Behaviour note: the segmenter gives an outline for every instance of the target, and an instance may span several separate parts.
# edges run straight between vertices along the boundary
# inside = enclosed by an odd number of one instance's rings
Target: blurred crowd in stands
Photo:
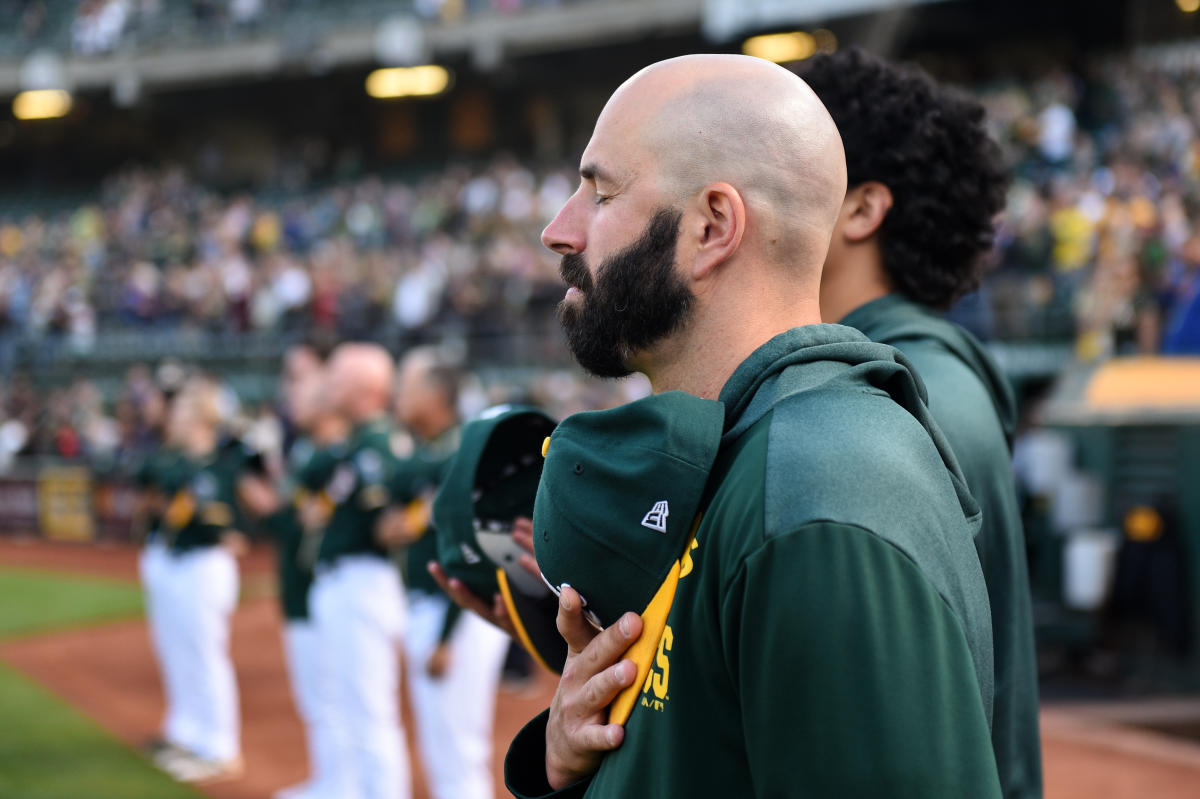
[[[1015,175],[1001,224],[996,268],[990,273],[980,294],[967,302],[980,311],[975,327],[987,338],[1051,338],[1064,335],[1075,337],[1077,358],[1086,361],[1114,354],[1142,351],[1200,352],[1200,64],[1145,64],[1123,59],[1093,64],[1085,74],[1051,73],[1032,83],[1005,82],[978,87],[995,137],[1003,144]]]
[[[323,3],[319,0],[0,0],[0,15],[12,22],[16,38],[12,43],[20,52],[35,47],[63,47],[80,56],[101,56],[129,47],[144,47],[190,39],[206,42],[252,37],[273,30],[280,31],[328,25],[328,14],[338,15],[343,23],[348,12],[364,24],[374,24],[389,16],[410,11],[425,19],[455,22],[472,13],[510,13],[530,8],[561,5],[564,0],[411,0],[407,3],[394,0],[358,0],[353,4]]]
[[[539,244],[539,232],[575,188],[574,166],[564,163],[537,170],[505,156],[481,166],[453,165],[411,180],[371,176],[326,182],[280,177],[247,193],[221,193],[197,182],[182,167],[125,170],[108,180],[94,200],[62,211],[0,214],[0,341],[56,339],[77,355],[89,353],[99,330],[136,330],[155,337],[174,331],[256,331],[285,341],[316,330],[337,338],[371,337],[390,342],[459,338],[521,341],[494,363],[543,369],[520,389],[562,412],[610,404],[624,396],[621,384],[597,384],[548,366],[565,360],[553,316],[562,292],[556,258]],[[1200,69],[1151,67],[1128,58],[1095,65],[1085,74],[1051,73],[1034,82],[995,82],[976,87],[1015,175],[992,266],[981,290],[965,299],[951,314],[988,339],[1068,343],[1082,362],[1130,352],[1200,353]],[[113,398],[84,380],[39,397],[0,346],[0,452],[113,457],[138,448],[160,421],[161,381],[143,367],[133,368]],[[515,390],[492,387],[475,393],[478,402],[512,397]]]
[[[190,181],[181,170],[123,173],[107,183],[98,202],[51,216],[32,214],[0,222],[0,330],[61,334],[76,352],[86,352],[99,326],[293,332],[317,328],[347,337],[376,336],[389,328],[412,331],[435,323],[509,332],[523,327],[534,305],[545,319],[562,295],[555,258],[538,243],[540,230],[574,189],[566,169],[537,174],[504,158],[484,170],[450,169],[413,184],[369,178],[320,190],[279,196],[217,195]]]
[[[411,182],[370,177],[324,184],[279,182],[251,193],[219,194],[192,180],[182,168],[124,171],[108,180],[96,201],[50,215],[34,212],[0,216],[0,334],[59,335],[75,352],[86,352],[99,329],[116,326],[286,332],[318,327],[349,337],[450,327],[475,335],[545,330],[561,293],[554,257],[540,246],[537,234],[573,189],[576,179],[569,164],[536,171],[504,156],[481,168],[453,166]],[[1053,72],[1034,82],[999,82],[976,87],[1015,173],[993,267],[980,293],[966,299],[955,315],[986,338],[1077,341],[1077,355],[1084,361],[1124,351],[1194,351],[1200,347],[1197,270],[1200,266],[1200,71],[1150,68],[1127,59],[1106,62],[1081,75]]]

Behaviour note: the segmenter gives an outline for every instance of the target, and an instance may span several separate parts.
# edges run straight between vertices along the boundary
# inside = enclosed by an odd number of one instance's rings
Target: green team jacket
[[[178,553],[218,544],[222,533],[238,527],[240,522],[237,499],[237,480],[250,457],[243,445],[236,441],[219,446],[207,456],[200,458],[180,458],[174,471],[163,479],[163,483],[174,490],[162,519],[162,530],[172,551]]]
[[[921,388],[900,353],[839,325],[795,328],[762,345],[736,370],[721,392],[727,418],[720,452],[709,481],[710,502],[699,526],[689,574],[680,580],[655,663],[619,749],[605,757],[597,773],[554,794],[544,776],[545,712],[519,732],[506,757],[506,784],[518,797],[829,797],[994,799],[1001,794],[989,733],[992,692],[991,636],[987,595],[972,539],[979,509],[963,486],[953,457],[928,414]]]
[[[377,419],[360,425],[352,432],[331,468],[322,490],[334,507],[323,534],[318,553],[318,562],[331,563],[341,556],[365,554],[386,558],[388,553],[375,540],[375,527],[381,513],[392,502],[391,492],[401,462],[392,451],[390,425],[383,419]]]
[[[859,330],[872,340],[897,347],[912,363],[928,391],[930,412],[950,443],[970,490],[984,512],[976,545],[989,593],[994,645],[995,697],[992,737],[1004,797],[1015,799],[1036,799],[1042,795],[1037,676],[1029,582],[1023,529],[1015,490],[1009,445],[1016,423],[1016,405],[1010,385],[983,346],[965,330],[898,295],[889,295],[859,307],[841,322]]]

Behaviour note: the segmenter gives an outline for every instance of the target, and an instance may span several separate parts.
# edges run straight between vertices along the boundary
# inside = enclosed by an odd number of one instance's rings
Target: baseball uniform
[[[840,325],[813,325],[786,331],[764,344],[736,369],[719,395],[726,416],[696,532],[637,704],[626,723],[622,746],[604,757],[597,772],[555,793],[545,777],[546,713],[525,727],[511,745],[506,762],[506,783],[517,796],[657,797],[999,797],[999,785],[989,733],[992,698],[991,638],[987,595],[973,541],[979,515],[944,439],[929,416],[919,384],[899,353]],[[670,508],[627,508],[614,499],[611,509],[633,527],[660,524]],[[556,532],[534,528],[535,540]]]
[[[194,741],[197,734],[184,712],[184,696],[187,690],[182,681],[181,647],[178,642],[180,626],[167,573],[169,552],[162,528],[161,514],[155,514],[147,520],[146,536],[138,560],[138,569],[144,592],[144,602],[152,647],[158,663],[164,691],[165,711],[162,726],[162,739],[173,747],[185,747],[185,742]],[[134,480],[142,491],[155,493],[165,497],[173,496],[184,476],[182,456],[163,446],[147,456],[135,473]]]
[[[327,655],[335,726],[346,731],[346,750],[341,754],[349,775],[348,796],[366,799],[407,799],[411,794],[411,777],[399,711],[399,662],[397,649],[403,633],[406,606],[397,569],[374,539],[378,517],[391,501],[390,490],[400,463],[390,449],[390,427],[382,419],[359,425],[351,434],[321,491],[334,506],[320,543],[311,603],[321,646]]]
[[[992,739],[1004,796],[1034,799],[1042,794],[1037,677],[1030,592],[1024,534],[1016,493],[1009,447],[1016,423],[1016,405],[1010,385],[983,346],[966,331],[896,293],[860,306],[841,322],[859,330],[873,340],[897,347],[912,363],[928,392],[930,412],[950,443],[983,516],[976,544],[989,594],[994,645],[995,693]]]
[[[219,542],[223,533],[236,528],[236,481],[247,460],[240,443],[219,447],[205,458],[185,459],[181,467],[186,475],[171,498],[163,518],[163,529],[170,548],[166,571],[172,604],[175,609],[183,674],[185,716],[195,728],[195,739],[183,742],[189,751],[210,762],[229,762],[240,757],[240,726],[237,685],[229,650],[230,622],[239,592],[237,561],[232,553]]]
[[[346,792],[346,774],[340,754],[346,750],[345,731],[336,726],[337,714],[328,711],[333,702],[326,654],[321,646],[316,626],[310,617],[309,598],[313,567],[321,530],[304,531],[298,511],[300,506],[309,502],[323,502],[317,493],[327,480],[336,460],[336,449],[317,449],[309,439],[298,438],[287,452],[287,474],[280,491],[287,501],[280,510],[266,519],[265,524],[276,536],[281,607],[285,620],[283,635],[290,683],[297,711],[304,723],[310,770],[308,781],[278,794],[293,799],[314,799],[343,796]]]
[[[406,583],[409,606],[408,626],[405,634],[406,676],[415,716],[422,763],[433,799],[490,799],[494,796],[492,761],[494,706],[500,673],[509,640],[505,634],[473,613],[464,613],[442,593],[425,568],[428,562],[437,559],[437,537],[430,528],[406,552]],[[457,428],[420,447],[413,460],[416,482],[407,491],[430,502],[448,463],[458,448],[459,433]],[[448,643],[451,652],[449,669],[438,678],[427,673],[426,665],[437,646]],[[401,497],[402,487],[398,486],[394,496]]]

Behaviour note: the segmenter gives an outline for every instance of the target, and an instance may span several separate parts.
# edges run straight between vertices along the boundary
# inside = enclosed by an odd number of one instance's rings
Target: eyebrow
[[[595,163],[589,163],[581,166],[579,172],[580,176],[584,179],[597,183],[602,182],[615,185],[617,182],[612,176]]]

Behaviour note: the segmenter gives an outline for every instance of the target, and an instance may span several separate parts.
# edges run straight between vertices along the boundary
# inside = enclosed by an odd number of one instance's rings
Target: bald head
[[[846,168],[839,132],[823,105],[803,80],[778,65],[756,58],[734,55],[691,55],[660,62],[638,72],[616,91],[597,122],[597,135],[612,133],[633,142],[654,165],[665,200],[677,204],[710,183],[725,182],[737,190],[747,207],[747,237],[769,259],[788,264],[805,263],[819,267],[846,191]]]
[[[401,361],[395,407],[398,420],[423,440],[431,440],[457,423],[457,404],[460,374],[435,348],[419,347],[409,351]]]
[[[330,359],[327,376],[329,404],[333,410],[353,424],[364,422],[384,414],[388,408],[395,371],[392,359],[388,352],[378,345],[366,343],[347,343],[335,349]]]
[[[764,341],[787,329],[820,321],[819,298],[821,270],[846,192],[846,167],[839,134],[824,106],[800,78],[770,62],[740,56],[704,55],[671,59],[641,70],[618,89],[606,105],[580,162],[580,186],[542,233],[543,244],[563,257],[559,271],[569,287],[558,310],[570,349],[585,370],[612,378],[637,370],[647,374],[655,391],[677,389],[714,397],[736,365]]]

